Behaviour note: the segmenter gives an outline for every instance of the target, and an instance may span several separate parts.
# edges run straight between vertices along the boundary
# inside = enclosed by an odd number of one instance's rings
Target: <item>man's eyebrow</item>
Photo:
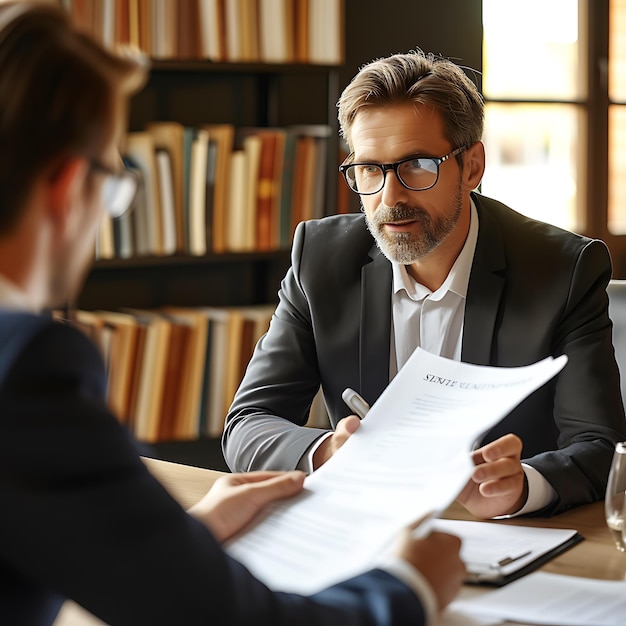
[[[394,159],[394,161],[385,161],[386,163],[393,162],[397,162],[409,159],[416,158],[437,158],[436,156],[427,152],[423,151],[414,151],[408,153],[405,155],[398,158]],[[362,157],[356,158],[354,155],[350,162],[354,163],[375,163],[379,164],[384,162],[383,161],[365,157],[361,158]]]

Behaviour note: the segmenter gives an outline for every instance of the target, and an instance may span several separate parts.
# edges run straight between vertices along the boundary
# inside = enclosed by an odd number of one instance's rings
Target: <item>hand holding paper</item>
[[[476,466],[469,481],[457,499],[467,510],[477,517],[487,519],[516,512],[526,503],[528,491],[525,476],[521,463],[522,442],[516,435],[508,434],[472,452],[472,460]]]
[[[233,541],[228,548],[230,553],[273,589],[309,594],[375,566],[388,549],[391,541],[408,525],[430,512],[444,510],[463,490],[474,470],[470,452],[473,443],[528,395],[558,373],[567,360],[565,356],[518,368],[497,368],[477,366],[445,359],[417,349],[344,445],[318,470],[306,478],[304,491],[292,500],[276,505],[270,514],[249,531]]]

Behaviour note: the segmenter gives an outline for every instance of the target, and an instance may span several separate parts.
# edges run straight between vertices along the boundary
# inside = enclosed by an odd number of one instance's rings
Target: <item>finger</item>
[[[232,485],[237,485],[260,482],[284,475],[292,472],[262,470],[260,471],[256,471],[241,473],[233,473],[219,479]],[[304,475],[304,473],[299,471],[294,471],[295,473]]]
[[[523,474],[523,469],[519,460],[507,457],[488,463],[485,463],[476,467],[472,474],[472,480],[477,483],[481,483],[492,480],[499,480],[510,476],[514,476]]]
[[[295,471],[291,472],[287,472],[260,482],[250,483],[248,487],[250,497],[253,498],[256,504],[261,507],[273,501],[293,496],[302,490],[305,474],[302,472]]]
[[[343,435],[347,437],[355,432],[359,428],[361,421],[356,415],[350,415],[340,420],[337,424],[336,430],[336,434]]]
[[[517,495],[520,491],[520,484],[522,481],[523,476],[516,475],[518,476],[511,476],[497,480],[484,482],[479,485],[479,492],[485,497],[500,497],[514,494]]]
[[[520,458],[522,450],[522,442],[520,438],[512,434],[508,434],[494,441],[487,444],[475,452],[479,452],[482,458],[486,462],[491,462],[503,457]]]

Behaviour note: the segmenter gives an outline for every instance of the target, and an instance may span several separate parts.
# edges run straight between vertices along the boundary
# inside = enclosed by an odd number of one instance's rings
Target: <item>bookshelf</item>
[[[338,191],[335,159],[339,151],[335,105],[340,92],[362,65],[375,58],[417,47],[449,56],[470,67],[481,69],[482,29],[481,0],[451,0],[445,3],[407,3],[398,1],[384,7],[376,0],[340,0],[344,8],[345,49],[343,62],[338,64],[229,62],[193,58],[175,59],[154,58],[149,84],[133,99],[129,117],[130,131],[141,131],[149,121],[174,120],[190,126],[209,122],[234,124],[238,126],[287,126],[293,124],[328,124],[330,128],[326,212],[331,214]],[[97,261],[89,276],[78,305],[87,309],[110,308],[121,306],[145,307],[167,305],[192,306],[270,303],[275,302],[280,280],[289,264],[288,251],[197,256],[180,255]],[[152,450],[163,458],[216,469],[224,468],[218,439],[195,440],[151,445]],[[119,0],[120,4],[151,5],[147,0]],[[181,0],[173,6],[199,2],[212,5],[212,0]],[[358,209],[358,202],[350,194],[351,210]],[[153,6],[169,4],[169,0],[154,0]],[[77,0],[60,0],[67,7]]]
[[[132,100],[129,112],[129,133],[140,132],[153,122],[176,122],[187,128],[195,128],[208,124],[230,124],[235,128],[281,128],[318,125],[328,127],[325,164],[324,215],[336,212],[339,150],[336,104],[339,93],[339,66],[308,63],[217,62],[199,58],[152,58],[149,82]],[[199,256],[178,252],[165,255],[148,254],[96,259],[77,303],[77,308],[84,311],[142,309],[154,309],[163,307],[244,307],[276,303],[279,284],[289,265],[289,246],[282,245],[278,250],[215,253],[210,250]],[[145,455],[226,471],[218,439],[202,435],[195,440],[159,441],[145,444]]]

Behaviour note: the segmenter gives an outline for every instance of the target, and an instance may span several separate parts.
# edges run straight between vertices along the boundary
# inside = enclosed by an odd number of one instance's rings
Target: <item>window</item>
[[[617,235],[626,235],[626,229],[626,0],[611,0],[609,18],[609,56],[608,71],[609,93],[609,165],[608,228],[610,233]]]
[[[485,144],[487,151],[487,171],[480,191],[502,201],[524,214],[606,241],[611,251],[615,278],[626,278],[626,0],[527,0],[523,3],[483,0],[483,91],[486,102]]]
[[[481,188],[482,192],[503,202],[522,213],[576,231],[583,231],[586,225],[583,188],[586,116],[586,83],[584,37],[581,26],[579,0],[527,0],[523,3],[512,3],[499,0],[483,0],[484,45],[483,50],[483,92],[486,100],[485,119],[486,171]]]

